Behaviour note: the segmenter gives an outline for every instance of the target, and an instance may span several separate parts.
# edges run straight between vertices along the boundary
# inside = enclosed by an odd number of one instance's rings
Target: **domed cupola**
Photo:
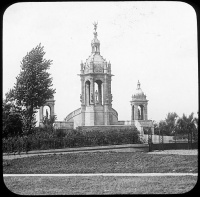
[[[132,95],[132,99],[133,101],[136,100],[146,100],[146,96],[140,87],[140,83],[138,79],[137,88],[134,95]]]
[[[82,74],[93,73],[106,73],[111,74],[111,64],[109,63],[107,63],[106,59],[103,58],[100,54],[100,42],[97,38],[97,34],[96,29],[97,31],[97,24],[99,23],[94,23],[94,37],[91,43],[92,51],[90,55],[86,60],[85,63],[81,63],[81,72]]]

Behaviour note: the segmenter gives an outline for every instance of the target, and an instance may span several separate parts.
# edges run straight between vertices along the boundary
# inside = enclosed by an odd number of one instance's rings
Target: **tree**
[[[166,127],[166,135],[172,135],[176,125],[175,126],[175,122],[178,117],[178,115],[174,112],[170,113],[168,113],[166,119],[165,117]]]
[[[52,63],[52,60],[48,60],[44,59],[45,52],[43,50],[44,47],[41,47],[41,44],[40,44],[34,48],[29,52],[27,54],[22,60],[21,65],[21,69],[20,73],[16,78],[16,83],[12,91],[12,95],[15,101],[18,106],[22,106],[23,109],[25,109],[23,118],[25,116],[24,123],[24,128],[27,133],[31,133],[32,129],[35,125],[35,117],[36,109],[38,109],[45,104],[46,100],[52,98],[54,93],[55,93],[55,89],[51,88],[52,86],[52,79],[47,71]]]
[[[169,135],[167,128],[167,124],[166,121],[161,120],[159,123],[159,126],[160,134],[167,135]]]
[[[159,123],[155,122],[153,122],[154,128],[154,133],[155,135],[159,135]]]
[[[9,102],[5,99],[3,102],[3,107],[2,105],[3,113],[3,130],[2,137],[5,138],[11,137],[18,136],[22,134],[23,123],[22,118],[22,113],[21,109],[13,104],[14,103]]]
[[[196,128],[195,124],[198,120],[192,116],[194,116],[194,113],[192,113],[187,117],[184,113],[182,117],[182,118],[179,119],[177,123],[178,125],[178,133],[181,134],[189,134],[187,133],[195,132],[196,129],[197,131],[197,126]]]

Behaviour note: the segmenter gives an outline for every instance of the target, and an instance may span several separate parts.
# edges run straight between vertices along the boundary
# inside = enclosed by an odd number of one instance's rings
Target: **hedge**
[[[27,152],[31,150],[39,150],[56,149],[67,148],[80,147],[97,146],[110,145],[133,144],[143,143],[142,142],[139,136],[139,133],[136,128],[130,129],[124,128],[126,129],[111,129],[106,131],[98,130],[91,130],[83,133],[81,129],[75,130],[73,129],[69,130],[65,130],[49,131],[42,129],[36,129],[36,132],[26,137],[18,137],[3,139],[3,152],[10,153],[14,152],[19,154],[23,151]]]

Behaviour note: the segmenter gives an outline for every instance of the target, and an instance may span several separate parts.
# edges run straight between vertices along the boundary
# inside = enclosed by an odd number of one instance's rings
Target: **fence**
[[[161,133],[158,135],[152,135],[150,128],[148,131],[148,135],[144,135],[143,140],[144,138],[147,142],[148,140],[149,147],[149,151],[157,150],[161,150],[180,149],[197,149],[198,147],[198,142],[196,141],[194,141],[193,134],[188,132],[188,134],[182,135],[177,135],[175,132],[173,136],[164,136],[163,133],[159,132]]]
[[[67,140],[62,138],[58,139],[43,139],[32,141],[3,141],[3,152],[6,153],[17,153],[17,151],[20,155],[20,152],[27,152],[31,150],[42,150],[55,149],[59,149],[69,147],[68,145],[67,147]]]

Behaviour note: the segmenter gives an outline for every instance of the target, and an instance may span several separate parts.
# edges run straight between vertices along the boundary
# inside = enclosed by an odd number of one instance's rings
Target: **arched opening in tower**
[[[139,105],[138,108],[138,120],[144,120],[144,106],[143,105]]]
[[[90,104],[90,100],[92,100],[91,96],[92,97],[94,96],[90,94],[90,81],[86,81],[85,84],[85,101],[87,106],[91,105]]]
[[[45,120],[46,119],[50,119],[51,114],[51,110],[49,106],[44,106],[43,109],[43,119]]]
[[[96,80],[95,83],[95,105],[102,105],[103,99],[103,82],[100,80]]]

